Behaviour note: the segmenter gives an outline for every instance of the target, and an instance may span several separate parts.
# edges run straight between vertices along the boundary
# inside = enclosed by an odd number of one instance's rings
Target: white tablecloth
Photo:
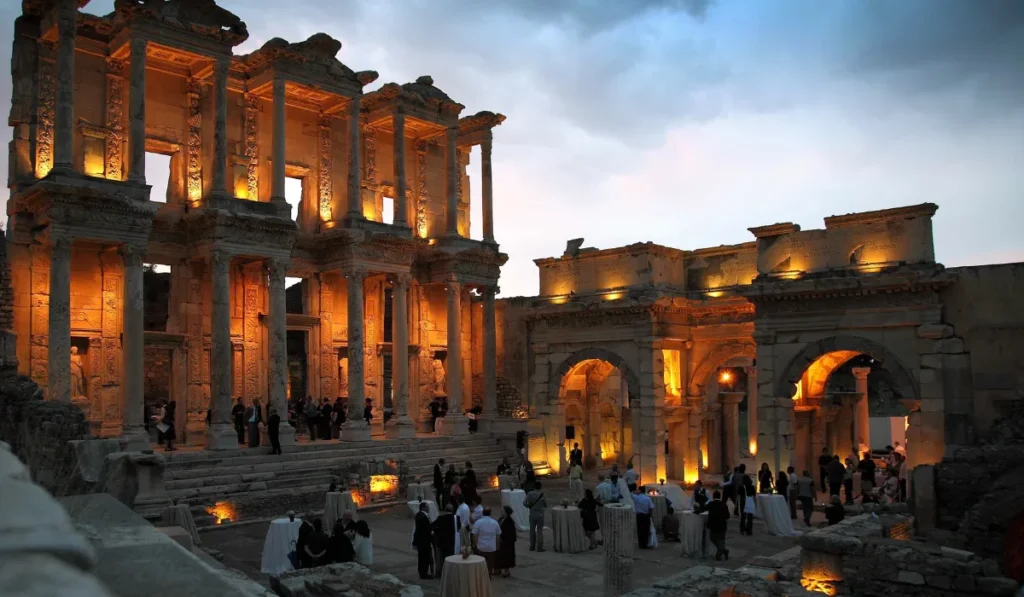
[[[658,491],[664,494],[671,503],[673,510],[678,514],[689,507],[685,493],[681,487],[674,483],[667,483],[663,485],[654,486]]]
[[[486,562],[483,557],[476,555],[470,555],[467,559],[463,559],[460,553],[445,558],[441,579],[441,597],[490,597],[491,591],[489,572]]]
[[[512,509],[512,516],[517,528],[522,531],[527,531],[529,528],[529,511],[524,505],[526,493],[522,489],[510,490],[501,490],[501,498],[502,506],[510,506]]]
[[[341,520],[346,511],[351,512],[354,519],[357,518],[357,508],[350,492],[347,491],[343,492],[328,492],[326,495],[326,500],[324,516],[324,532],[330,535],[334,525],[337,520]]]
[[[426,500],[434,500],[435,496],[432,484],[433,483],[424,482],[420,483],[410,483],[407,487],[407,500],[412,501],[417,501],[421,499]]]
[[[438,517],[439,513],[436,501],[430,499],[426,499],[421,502],[426,504],[428,509],[427,514],[432,523]],[[407,502],[407,503],[413,517],[419,512],[420,500],[415,500]]]
[[[590,543],[583,529],[579,508],[572,506],[565,508],[559,506],[551,509],[552,533],[553,550],[557,552],[579,553],[587,550]]]
[[[652,519],[652,523],[656,530],[660,532],[662,529],[662,522],[663,518],[667,512],[667,508],[666,497],[663,495],[652,495],[649,496],[653,503],[654,507],[651,512]]]
[[[781,536],[790,536],[796,534],[793,527],[788,505],[784,497],[778,494],[756,494],[756,516],[765,522],[767,532],[772,535]]]
[[[266,536],[262,556],[261,571],[266,574],[277,575],[294,568],[288,558],[288,554],[295,549],[295,544],[301,524],[301,520],[297,518],[292,523],[288,518],[274,519],[270,525]]]
[[[624,480],[625,479],[620,478],[617,483],[617,487],[619,491],[621,498],[620,503],[628,505],[633,508],[633,501],[632,496],[627,485]]]
[[[499,485],[499,489],[503,490],[508,489],[514,489],[518,488],[520,484],[517,475],[498,475]]]
[[[682,514],[680,527],[681,555],[685,557],[697,559],[704,558],[707,554],[709,547],[709,543],[706,530],[707,514],[695,514],[691,511],[687,511]]]

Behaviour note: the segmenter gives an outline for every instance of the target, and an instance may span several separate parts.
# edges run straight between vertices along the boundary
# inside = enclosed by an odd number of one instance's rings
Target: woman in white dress
[[[373,563],[373,548],[372,537],[369,527],[365,520],[360,520],[355,523],[355,534],[352,541],[355,554],[354,558],[355,562],[365,566],[371,566]]]

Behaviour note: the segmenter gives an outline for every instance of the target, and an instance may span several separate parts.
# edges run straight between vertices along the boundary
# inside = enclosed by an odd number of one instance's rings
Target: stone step
[[[168,487],[183,487],[187,485],[178,482],[199,479],[241,475],[250,478],[244,480],[264,480],[275,476],[301,474],[305,471],[333,468],[355,460],[365,459],[368,455],[356,455],[338,456],[334,454],[326,454],[322,457],[301,460],[283,461],[276,456],[267,455],[259,458],[259,462],[253,464],[237,465],[230,463],[223,463],[210,467],[165,471],[164,477]],[[451,452],[431,450],[427,452],[414,452],[415,457],[406,459],[407,466],[411,469],[426,466],[431,469],[438,458],[452,456]],[[500,458],[506,455],[504,449],[495,444],[474,449],[471,455],[459,452],[458,457],[466,457],[477,460]]]

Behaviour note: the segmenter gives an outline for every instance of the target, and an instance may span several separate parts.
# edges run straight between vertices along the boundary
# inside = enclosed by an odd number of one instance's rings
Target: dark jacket
[[[432,524],[433,535],[435,542],[442,554],[454,555],[455,543],[455,522],[454,515],[449,512],[442,512]]]
[[[414,547],[421,548],[431,545],[432,533],[431,522],[427,514],[421,511],[417,513],[414,519],[415,523],[412,542]]]
[[[338,563],[353,562],[355,553],[353,545],[347,535],[343,533],[335,533],[330,537],[328,545],[328,552],[329,560],[334,563]]]
[[[842,462],[833,459],[826,468],[827,475],[829,483],[832,484],[841,485],[844,481],[846,469]]]
[[[281,418],[276,412],[270,416],[267,422],[268,434],[273,435],[278,435]]]
[[[435,464],[433,471],[433,485],[435,488],[441,490],[444,486],[444,478],[442,470],[440,464]]]
[[[845,510],[843,506],[838,504],[832,504],[825,509],[826,517],[829,525],[833,525],[844,520],[845,516]]]
[[[714,500],[707,505],[708,516],[707,521],[707,528],[710,533],[724,533],[727,529],[727,522],[730,517],[729,509],[725,502],[718,500]]]

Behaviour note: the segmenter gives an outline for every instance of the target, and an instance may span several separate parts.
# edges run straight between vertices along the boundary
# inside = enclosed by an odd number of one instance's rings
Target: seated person
[[[831,504],[827,507],[825,512],[829,527],[840,522],[845,519],[845,509],[838,495],[831,495]]]
[[[681,540],[679,535],[680,523],[679,519],[675,516],[673,507],[669,506],[666,513],[663,517],[661,523],[663,531],[663,536],[665,541],[673,541],[678,542]]]

